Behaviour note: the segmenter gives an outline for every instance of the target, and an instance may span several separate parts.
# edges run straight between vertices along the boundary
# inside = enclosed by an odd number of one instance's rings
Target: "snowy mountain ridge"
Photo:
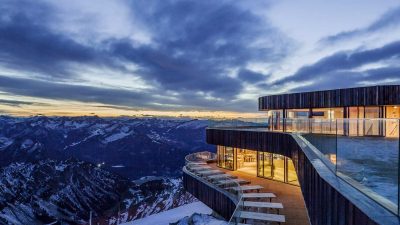
[[[198,150],[212,150],[212,146],[205,144],[205,127],[209,122],[202,120],[180,119],[134,118],[65,117],[41,117],[19,118],[0,116],[0,151],[2,156],[0,160],[0,224],[87,224],[91,210],[93,214],[93,220],[100,224],[115,224],[141,218],[195,201],[193,197],[183,190],[180,178],[185,155]]]
[[[154,175],[179,176],[184,156],[192,152],[202,150],[210,150],[214,148],[205,143],[205,128],[209,122],[205,120],[181,119],[135,118],[110,118],[88,117],[40,117],[18,118],[0,116],[0,150],[4,156],[0,158],[0,166],[5,166],[13,162],[33,161],[47,158],[59,160],[64,160],[72,157],[97,164],[102,164],[110,169],[114,165],[122,165],[119,170],[114,168],[114,171],[132,179],[136,179],[145,176]],[[132,169],[136,173],[131,173]]]

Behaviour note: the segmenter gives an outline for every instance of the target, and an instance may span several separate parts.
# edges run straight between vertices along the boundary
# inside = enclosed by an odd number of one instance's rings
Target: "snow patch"
[[[116,141],[126,137],[127,136],[131,135],[134,132],[132,131],[127,133],[123,132],[117,133],[107,137],[107,138],[104,139],[103,143],[108,143]]]
[[[176,208],[159,213],[140,219],[125,223],[122,225],[147,225],[151,224],[152,225],[169,225],[170,223],[174,223],[187,216],[190,216],[195,213],[207,214],[211,214],[212,210],[203,203],[201,202],[195,202],[193,203],[187,204]],[[220,220],[214,220],[220,223],[213,223],[213,225],[221,225],[226,223]]]
[[[24,140],[24,141],[21,145],[21,149],[25,149],[31,147],[33,145],[33,141],[31,139],[28,139]]]
[[[114,168],[124,168],[126,166],[122,165],[114,165],[110,167]]]
[[[13,143],[13,140],[6,137],[0,137],[0,150],[1,150],[7,147]]]
[[[55,168],[58,172],[59,171],[63,172],[64,170],[67,166],[68,165],[62,164],[58,165],[56,165]]]

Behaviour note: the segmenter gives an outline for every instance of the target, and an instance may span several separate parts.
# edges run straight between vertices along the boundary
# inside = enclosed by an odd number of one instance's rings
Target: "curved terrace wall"
[[[216,212],[226,220],[228,221],[234,212],[235,211],[237,202],[225,191],[204,181],[203,179],[198,177],[190,172],[189,173],[184,166],[183,171],[183,183],[185,190],[192,194],[194,196]]]
[[[295,166],[305,203],[309,214],[310,222],[315,225],[334,225],[338,224],[342,225],[387,224],[400,224],[397,216],[396,216],[336,176],[323,162],[320,155],[303,141],[299,136],[290,133],[274,132],[246,129],[207,128],[207,143],[215,145],[220,145],[268,152],[280,154],[291,158]]]

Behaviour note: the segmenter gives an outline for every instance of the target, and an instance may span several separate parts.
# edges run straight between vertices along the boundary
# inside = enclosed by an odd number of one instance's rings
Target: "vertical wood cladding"
[[[187,191],[216,212],[226,220],[228,221],[232,215],[236,207],[235,202],[223,193],[208,185],[204,183],[198,179],[184,172],[183,175],[183,184],[186,191]]]
[[[355,88],[340,89],[320,91],[287,94],[266,96],[259,98],[259,110],[286,109],[320,108],[342,107],[357,106],[367,106],[390,105],[400,105],[400,85],[387,85],[385,86],[359,87]]]
[[[280,154],[291,158],[294,164],[306,206],[307,206],[310,222],[314,225],[370,225],[377,224],[365,214],[320,176],[312,164],[294,138],[289,133],[268,132],[262,131],[215,129],[207,129],[207,143],[215,145],[220,145],[268,152]]]

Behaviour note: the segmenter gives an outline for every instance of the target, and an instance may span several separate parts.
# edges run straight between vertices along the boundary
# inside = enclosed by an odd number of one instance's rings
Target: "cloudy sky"
[[[396,0],[315,1],[289,0],[220,1],[134,0],[95,0],[91,1],[71,0],[0,0],[0,114],[25,115],[45,114],[50,115],[133,115],[151,114],[158,115],[204,115],[221,116],[242,114],[247,115],[257,111],[257,97],[264,95],[298,91],[315,90],[367,85],[400,83],[400,2]]]

